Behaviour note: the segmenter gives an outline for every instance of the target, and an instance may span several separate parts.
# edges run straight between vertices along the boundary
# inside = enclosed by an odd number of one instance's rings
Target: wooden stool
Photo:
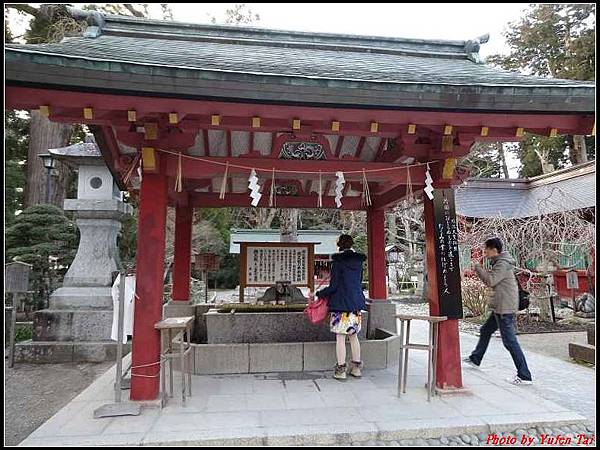
[[[440,322],[447,320],[446,316],[424,316],[397,314],[395,318],[400,320],[400,349],[398,379],[398,396],[406,392],[407,377],[408,355],[408,350],[424,350],[428,352],[428,381],[426,386],[428,395],[427,400],[429,401],[434,392],[436,374],[438,330]],[[411,320],[423,320],[429,322],[429,340],[428,344],[420,344],[410,343],[410,324]],[[404,339],[405,334],[403,329],[406,323],[406,339]]]
[[[155,324],[155,329],[161,330],[161,343],[163,343],[160,360],[161,380],[161,407],[166,403],[166,361],[169,361],[170,381],[170,397],[173,397],[173,360],[180,357],[180,365],[182,388],[182,402],[185,403],[186,389],[185,375],[187,372],[188,380],[187,386],[188,390],[188,396],[191,396],[192,348],[191,343],[191,330],[194,320],[194,316],[188,317],[176,317],[163,319]],[[174,348],[173,341],[179,339],[179,349]],[[165,348],[165,338],[167,343]],[[187,334],[187,340],[184,339]]]

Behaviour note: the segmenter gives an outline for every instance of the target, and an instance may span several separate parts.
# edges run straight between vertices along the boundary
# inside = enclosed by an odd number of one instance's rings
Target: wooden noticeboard
[[[5,264],[5,293],[24,293],[29,291],[29,275],[32,268],[32,265],[18,261]]]
[[[566,273],[566,279],[567,289],[579,289],[578,274],[579,273],[575,270],[571,270]]]
[[[450,319],[456,319],[463,318],[460,266],[457,223],[455,209],[454,193],[453,189],[435,189],[433,203],[435,235],[435,253],[436,257],[439,303],[441,316],[446,316]]]
[[[244,288],[249,287],[260,287],[273,286],[278,281],[289,281],[293,286],[308,287],[314,291],[314,247],[316,243],[301,243],[247,242],[241,242],[240,247],[240,303],[244,298]]]

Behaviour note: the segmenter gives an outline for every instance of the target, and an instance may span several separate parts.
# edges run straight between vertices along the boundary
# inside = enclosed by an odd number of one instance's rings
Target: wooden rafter
[[[336,144],[335,153],[334,151],[334,156],[339,158],[340,157],[340,153],[343,145],[344,137],[343,135],[340,135]]]
[[[354,155],[357,159],[361,159],[362,155],[366,142],[366,138],[363,136],[361,136],[357,145],[357,148]]]
[[[275,157],[275,148],[274,148],[276,140],[277,140],[277,134],[276,132],[272,132],[271,135],[271,148],[270,155],[273,157]]]
[[[376,161],[377,161],[382,157],[380,156],[384,153],[386,146],[386,145],[389,139],[387,138],[381,138],[380,141],[377,152],[373,160]]]
[[[210,148],[209,138],[207,129],[204,129],[200,130],[202,133],[202,137],[204,145],[204,154],[205,156],[209,156],[211,155]]]
[[[226,136],[226,153],[227,157],[231,157],[232,155],[232,134],[231,130],[225,130]]]

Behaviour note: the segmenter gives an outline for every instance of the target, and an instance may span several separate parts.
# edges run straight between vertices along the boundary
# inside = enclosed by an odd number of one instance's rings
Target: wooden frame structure
[[[306,253],[305,266],[304,270],[306,274],[306,283],[291,283],[296,286],[308,287],[314,292],[314,249],[315,243],[281,242],[240,242],[240,302],[244,302],[244,291],[246,287],[259,287],[272,286],[279,279],[272,282],[254,282],[248,279],[248,250],[254,248],[302,248],[306,249]]]

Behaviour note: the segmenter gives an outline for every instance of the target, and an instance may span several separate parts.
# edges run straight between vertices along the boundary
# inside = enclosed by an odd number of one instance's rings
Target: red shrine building
[[[337,208],[366,211],[368,236],[369,301],[373,306],[386,301],[385,210],[410,192],[424,192],[430,314],[448,316],[439,329],[437,388],[462,388],[458,320],[462,315],[452,187],[457,159],[467,155],[472,144],[478,140],[513,141],[521,139],[525,132],[543,135],[594,133],[594,83],[534,77],[494,69],[482,63],[477,52],[487,37],[463,41],[443,41],[300,32],[170,22],[108,15],[68,8],[74,18],[87,20],[88,28],[79,36],[66,38],[57,43],[34,45],[8,44],[5,51],[6,109],[38,110],[51,121],[86,124],[92,132],[120,188],[140,197],[137,243],[137,301],[135,308],[131,400],[157,399],[160,386],[153,363],[159,359],[160,335],[153,325],[161,319],[167,205],[176,208],[175,255],[172,299],[176,302],[189,300],[192,212],[194,208],[247,207],[308,208]],[[249,191],[248,186],[252,173],[260,188]],[[271,187],[278,187],[274,204]]]

